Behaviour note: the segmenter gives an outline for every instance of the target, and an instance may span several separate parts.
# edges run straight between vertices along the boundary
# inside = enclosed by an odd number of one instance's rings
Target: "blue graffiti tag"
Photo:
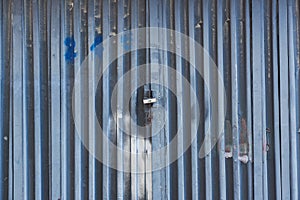
[[[93,51],[94,51],[97,46],[103,42],[103,38],[102,35],[97,35],[99,36],[96,36],[93,44],[91,45],[90,50]]]
[[[67,50],[65,54],[65,58],[67,62],[72,62],[75,58],[77,56],[77,52],[76,54],[75,49],[76,43],[73,37],[67,37],[64,42],[64,43],[67,47]]]
[[[103,42],[103,38],[101,34],[100,34],[96,36],[94,40],[94,43],[91,45],[90,50],[91,51],[93,52],[94,51],[96,55],[101,56],[103,51],[103,47],[102,42]]]
[[[65,54],[65,58],[67,62],[71,62],[76,58],[77,54],[75,51],[76,41],[75,43],[74,37],[67,37],[64,42],[64,43],[67,47],[67,50]],[[100,34],[96,36],[93,43],[90,47],[90,51],[95,52],[96,55],[101,56],[103,51],[103,45],[102,47],[103,38],[102,34]],[[122,39],[123,47],[125,51],[129,51],[131,48],[131,34],[127,34],[129,33],[122,35]]]

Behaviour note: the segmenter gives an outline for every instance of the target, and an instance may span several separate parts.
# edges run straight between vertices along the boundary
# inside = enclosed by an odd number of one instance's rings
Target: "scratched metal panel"
[[[0,78],[0,199],[225,199],[300,199],[300,3],[296,0],[127,0],[0,0]],[[211,66],[212,60],[216,65],[226,91],[226,97],[219,95],[216,108],[227,107],[222,134],[217,143],[203,159],[199,153],[207,133],[213,132],[219,128],[206,124],[213,116],[210,94],[211,85],[220,84],[211,68],[205,68],[198,74],[191,64]],[[137,35],[119,35],[126,31],[147,27],[165,28],[176,32],[145,31]],[[112,145],[119,147],[124,153],[113,152],[108,144],[98,138],[97,121],[101,126]],[[130,85],[120,84],[113,96],[116,84],[126,73],[130,74]],[[169,145],[176,138],[176,149],[167,149],[158,155],[153,152]],[[178,154],[194,133],[196,136],[182,156]],[[94,66],[78,76],[77,72],[84,68],[84,63]],[[171,72],[161,66],[168,66],[179,74],[174,77]],[[118,111],[116,121],[111,107],[115,106]],[[199,124],[195,123],[192,113],[199,115]],[[184,88],[183,84],[186,79],[192,90]],[[176,33],[187,35],[191,40],[185,40]],[[135,43],[147,48],[132,49]],[[127,97],[131,88],[135,88],[129,101]],[[203,47],[205,52],[197,51],[197,44]],[[92,153],[95,148],[103,160]],[[104,70],[106,74],[97,82],[98,77]],[[88,133],[88,137],[80,137],[81,132]],[[113,42],[105,46],[100,46],[108,40]],[[91,98],[89,92],[90,87],[95,92]],[[175,93],[163,85],[175,88]],[[139,87],[140,81],[149,83]],[[184,134],[176,137],[178,130]],[[173,162],[169,162],[174,156],[178,158]],[[217,119],[222,120],[221,110]],[[74,123],[79,115],[79,124]],[[113,61],[106,67],[107,60]],[[157,102],[148,104],[145,100]],[[179,55],[188,55],[188,59]],[[146,127],[143,131],[138,126]],[[197,101],[199,106],[193,107]]]

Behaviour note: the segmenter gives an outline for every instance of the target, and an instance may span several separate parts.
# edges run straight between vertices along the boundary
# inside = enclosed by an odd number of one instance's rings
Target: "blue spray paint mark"
[[[96,55],[100,56],[100,57],[102,56],[103,48],[102,41],[103,43],[103,36],[100,34],[96,36],[94,40],[94,43],[91,45],[90,50],[91,51],[93,52],[94,51]]]
[[[67,37],[64,42],[64,43],[67,47],[67,50],[65,54],[65,58],[67,62],[72,62],[75,58],[77,56],[77,52],[76,54],[75,49],[76,43],[73,37]]]
[[[97,46],[103,42],[103,38],[102,35],[97,35],[99,36],[96,36],[93,44],[91,45],[90,50],[93,51],[94,51]]]
[[[131,48],[131,34],[127,33],[123,35],[122,38],[122,42],[124,46],[123,47],[125,51],[129,51]]]
[[[102,56],[103,50],[104,49],[102,44],[103,42],[103,38],[102,34],[100,34],[96,36],[93,43],[90,47],[90,51],[94,51],[96,55],[101,56]],[[125,51],[130,51],[131,47],[131,33],[127,33],[123,35],[121,40],[123,44],[123,47]]]

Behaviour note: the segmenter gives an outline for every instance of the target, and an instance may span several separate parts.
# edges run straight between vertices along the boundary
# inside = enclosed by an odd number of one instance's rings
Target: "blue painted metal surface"
[[[102,0],[0,0],[0,185],[0,199],[217,199],[300,199],[300,11],[300,3],[296,0],[272,0],[266,1],[250,0]],[[220,97],[218,106],[227,105],[223,134],[218,143],[205,158],[199,158],[198,154],[207,130],[214,131],[216,127],[207,126],[206,119],[212,117],[209,99],[209,87],[190,65],[188,61],[177,55],[186,51],[196,64],[211,65],[210,60],[195,50],[195,45],[172,35],[146,34],[135,37],[126,34],[121,38],[122,48],[111,46],[108,50],[101,47],[102,42],[124,31],[142,27],[154,27],[167,28],[185,34],[203,46],[217,66],[223,78],[227,98]],[[119,163],[122,169],[149,169],[157,162],[167,163],[169,158],[177,153],[192,133],[197,132],[197,136],[187,151],[174,162],[164,168],[152,172],[130,173],[110,168],[95,158],[83,144],[77,132],[87,130],[96,135],[94,127],[96,120],[100,121],[112,142],[128,152],[149,152],[167,145],[174,137],[178,129],[184,130],[184,136],[177,141],[178,147],[177,151],[168,151],[162,156],[141,158],[137,156],[128,157],[115,153],[100,142],[88,137],[91,148],[99,148],[109,161]],[[96,112],[97,117],[90,116],[81,122],[80,130],[76,129],[72,108],[72,95],[76,72],[81,68],[82,63],[114,57],[131,49],[133,43],[140,41],[151,44],[157,42],[170,49],[174,49],[176,53],[160,51],[154,48],[142,49],[123,54],[111,64],[107,72],[109,78],[101,80],[100,84],[92,82],[103,68],[102,63],[81,76],[81,80],[92,77],[89,83],[80,85],[80,97],[86,96],[86,87],[91,86],[98,92],[90,105],[80,101],[75,113]],[[146,131],[147,139],[138,139],[139,130],[130,123],[131,136],[112,125],[111,104],[115,103],[121,111],[125,106],[124,97],[129,89],[124,86],[118,87],[116,103],[111,98],[115,84],[122,76],[136,66],[146,64],[145,70],[139,69],[131,74],[131,87],[137,86],[140,80],[158,81],[159,84],[146,84],[132,94],[129,111],[123,117],[129,115],[139,124],[152,124]],[[154,63],[169,66],[184,76],[195,90],[196,98],[191,98],[192,91],[182,90],[183,78],[176,79],[164,70],[155,71]],[[164,113],[154,106],[149,109],[142,101],[150,92],[163,103]],[[216,80],[210,68],[205,68],[204,73],[212,85]],[[162,86],[166,82],[181,91],[177,96]],[[200,125],[195,124],[189,114],[194,110],[200,115]],[[151,135],[162,119],[166,122],[157,135]],[[199,101],[199,109],[192,106]]]

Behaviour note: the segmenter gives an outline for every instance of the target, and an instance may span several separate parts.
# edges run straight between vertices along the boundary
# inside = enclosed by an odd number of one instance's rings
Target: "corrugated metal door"
[[[0,78],[0,199],[229,199],[298,199],[300,195],[300,108],[300,73],[300,30],[299,1],[295,0],[82,0],[0,0]]]

